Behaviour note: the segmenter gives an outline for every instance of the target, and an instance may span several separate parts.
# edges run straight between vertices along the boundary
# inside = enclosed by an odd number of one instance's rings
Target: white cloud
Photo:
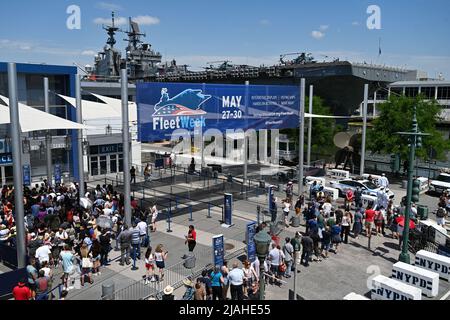
[[[324,31],[328,30],[329,28],[329,26],[327,25],[321,25],[319,28],[319,30],[323,32]]]
[[[259,21],[260,25],[267,26],[271,24],[271,22],[267,19],[263,19]]]
[[[316,31],[312,31],[311,36],[316,39],[318,40],[322,39],[325,35],[323,32],[315,30]]]
[[[357,21],[353,21],[355,22],[352,22],[352,26],[358,26],[361,24]]]
[[[147,15],[143,15],[145,16],[140,16],[134,17],[131,19],[140,25],[156,25],[160,23],[160,19],[159,18]]]
[[[94,23],[98,25],[111,25],[112,23],[112,22],[111,18],[99,18],[101,17],[94,19]],[[123,26],[128,24],[128,19],[124,17],[116,17],[115,20],[115,25],[118,26]]]
[[[100,2],[96,4],[96,6],[97,8],[109,11],[119,11],[124,9],[119,5],[112,3],[104,2]]]
[[[84,50],[86,51],[82,51],[81,54],[81,55],[86,56],[92,56],[96,55],[96,52],[92,50]]]

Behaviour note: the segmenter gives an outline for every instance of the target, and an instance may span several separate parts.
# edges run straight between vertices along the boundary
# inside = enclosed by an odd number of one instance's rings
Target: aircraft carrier
[[[363,84],[370,83],[370,97],[376,92],[379,99],[384,99],[387,95],[387,85],[398,81],[417,80],[427,76],[418,71],[365,63],[355,63],[348,61],[342,61],[336,58],[331,61],[318,61],[310,54],[301,52],[289,54],[282,54],[278,63],[271,66],[263,66],[237,65],[229,61],[217,61],[209,63],[202,71],[191,71],[187,65],[178,65],[175,60],[163,63],[161,54],[153,50],[151,45],[140,40],[147,35],[140,31],[139,25],[130,18],[128,31],[123,31],[116,27],[113,12],[111,25],[103,27],[108,35],[106,46],[95,58],[94,67],[86,67],[87,75],[83,81],[102,82],[118,82],[121,67],[126,65],[131,82],[174,82],[207,83],[242,84],[247,80],[252,84],[281,85],[300,85],[300,78],[305,78],[308,86],[314,84],[314,95],[321,97],[326,105],[330,107],[335,115],[346,116],[354,115],[363,100]],[[121,52],[114,47],[116,43],[115,36],[119,31],[128,35],[125,58],[122,58]],[[291,60],[287,60],[287,56],[297,56]]]

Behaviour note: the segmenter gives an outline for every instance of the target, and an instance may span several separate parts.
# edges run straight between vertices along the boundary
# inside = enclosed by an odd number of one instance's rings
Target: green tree
[[[379,117],[372,122],[373,128],[368,133],[368,149],[375,153],[381,153],[390,154],[399,153],[404,160],[408,158],[409,143],[407,137],[396,134],[398,132],[407,132],[412,131],[413,105],[417,105],[417,117],[419,129],[421,132],[430,134],[431,136],[422,138],[422,147],[415,150],[417,157],[424,159],[428,159],[430,147],[435,150],[437,159],[445,159],[445,154],[450,148],[450,142],[437,130],[436,125],[439,119],[442,108],[435,100],[425,100],[423,96],[413,98],[402,96],[397,96],[391,95],[388,101],[378,106],[379,113]]]

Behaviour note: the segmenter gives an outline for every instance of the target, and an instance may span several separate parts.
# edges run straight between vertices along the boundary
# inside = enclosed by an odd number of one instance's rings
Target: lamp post
[[[260,285],[259,300],[265,300],[265,287],[264,272],[265,274],[264,266],[264,262],[267,255],[269,251],[269,247],[272,239],[267,232],[263,229],[257,233],[254,237],[254,241],[256,246],[256,251],[260,264],[260,280],[259,278]]]
[[[413,176],[415,157],[415,148],[421,146],[421,136],[429,136],[429,134],[424,134],[419,132],[417,118],[417,113],[416,106],[414,106],[414,109],[412,125],[412,132],[398,132],[397,134],[405,136],[409,136],[410,140],[410,144],[409,145],[410,149],[407,176],[407,193],[406,206],[404,220],[403,240],[402,247],[402,251],[399,257],[399,261],[410,264],[410,257],[408,252],[409,232],[410,217],[412,196],[413,182]]]

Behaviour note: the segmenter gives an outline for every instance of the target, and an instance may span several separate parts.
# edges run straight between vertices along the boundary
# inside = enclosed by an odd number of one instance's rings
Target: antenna
[[[116,27],[115,24],[115,13],[113,10],[112,15],[112,25],[110,26],[103,26],[103,29],[106,30],[109,37],[107,41],[107,44],[110,45],[111,49],[113,49],[115,44],[116,44],[116,41],[114,37],[117,31],[123,32],[123,31]]]

